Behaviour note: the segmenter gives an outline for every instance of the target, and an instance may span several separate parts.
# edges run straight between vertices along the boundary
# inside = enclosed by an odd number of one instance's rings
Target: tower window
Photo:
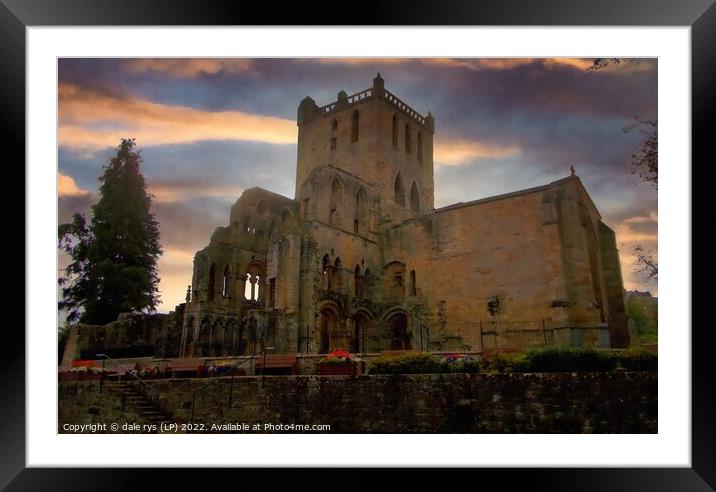
[[[330,150],[335,150],[337,147],[337,138],[335,137],[331,137],[330,142]]]
[[[357,234],[361,228],[365,226],[367,219],[366,203],[367,199],[365,189],[361,186],[358,191],[356,195],[355,210],[354,221],[353,226],[354,224],[353,232]]]
[[[333,119],[331,123],[331,131],[336,132],[338,128],[338,123],[336,119]]]
[[[359,137],[359,114],[358,110],[355,110],[352,115],[351,136],[351,142],[357,142]]]
[[[331,184],[331,187],[329,203],[329,224],[334,225],[340,226],[340,222],[338,210],[339,206],[342,201],[342,187],[341,183],[337,177],[334,177]]]
[[[395,179],[394,188],[394,199],[395,203],[400,205],[405,206],[405,192],[404,187],[400,173],[399,172]]]
[[[411,153],[411,148],[412,144],[411,139],[411,132],[410,128],[408,124],[406,124],[405,127],[405,149],[406,153]]]
[[[414,181],[411,188],[410,199],[410,207],[413,212],[419,212],[420,210],[419,198],[419,194],[416,183]]]
[[[422,162],[423,158],[423,151],[422,136],[421,132],[417,132],[417,159]]]
[[[392,143],[394,148],[397,149],[398,147],[398,131],[399,123],[397,114],[394,114],[392,120]]]

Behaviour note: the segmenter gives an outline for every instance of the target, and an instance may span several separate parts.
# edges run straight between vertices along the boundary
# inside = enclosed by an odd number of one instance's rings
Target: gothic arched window
[[[422,162],[423,158],[423,149],[422,136],[421,132],[417,132],[417,159]]]
[[[410,207],[413,212],[420,212],[420,205],[419,201],[420,199],[418,189],[415,181],[413,181],[410,194]]]
[[[364,227],[367,222],[367,217],[366,205],[367,199],[365,189],[361,186],[358,191],[356,195],[354,222],[353,232],[357,234]]]
[[[398,115],[394,114],[392,118],[392,141],[393,147],[397,149],[398,147],[398,132],[399,124]]]
[[[351,128],[351,142],[357,142],[359,137],[359,114],[358,110],[355,110],[352,115]]]
[[[225,265],[222,278],[222,294],[223,298],[228,296],[229,274],[229,266]]]
[[[342,185],[338,177],[334,177],[331,184],[329,206],[329,223],[334,225],[338,225],[339,219],[338,207],[342,200]]]
[[[400,205],[405,206],[405,191],[404,187],[400,173],[399,172],[395,179],[394,188],[394,202]]]

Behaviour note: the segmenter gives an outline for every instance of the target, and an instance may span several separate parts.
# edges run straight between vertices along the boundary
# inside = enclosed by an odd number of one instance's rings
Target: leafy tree
[[[632,174],[638,174],[642,181],[649,183],[656,189],[658,188],[658,120],[642,120],[637,115],[635,123],[624,128],[622,132],[627,133],[638,130],[644,137],[639,148],[632,156],[629,164]],[[648,280],[658,280],[658,263],[654,253],[640,245],[636,245],[633,252],[636,257],[637,273],[642,275]],[[585,70],[589,72],[596,72],[610,65],[622,63],[622,58],[596,58],[590,67]]]
[[[641,144],[638,151],[632,155],[630,163],[632,174],[638,174],[643,181],[652,184],[656,189],[658,186],[658,125],[657,120],[642,120],[637,117],[635,123],[623,129],[626,134],[632,131],[638,131],[644,135],[644,139]]]
[[[658,263],[653,252],[650,250],[645,248],[638,244],[634,249],[634,253],[636,257],[637,272],[645,276],[647,280],[653,279],[658,280]]]
[[[88,226],[84,215],[74,214],[72,222],[58,226],[59,248],[65,251],[72,260],[58,280],[62,293],[58,308],[68,310],[67,323],[79,321],[84,323],[103,324],[115,320],[120,313],[135,311],[154,311],[159,301],[157,261],[162,252],[159,240],[159,225],[151,211],[151,196],[146,190],[144,178],[139,169],[142,159],[133,139],[122,139],[115,154],[103,168],[104,174],[99,178],[101,199],[92,208],[92,221]]]
[[[627,316],[634,322],[639,338],[642,343],[650,343],[657,342],[658,338],[658,321],[652,316],[647,316],[647,309],[646,298],[631,296],[626,299],[625,306]]]

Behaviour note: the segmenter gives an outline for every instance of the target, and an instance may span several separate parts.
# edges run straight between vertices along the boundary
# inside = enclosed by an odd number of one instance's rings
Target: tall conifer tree
[[[74,214],[72,223],[59,225],[59,247],[68,253],[72,260],[59,280],[63,296],[57,306],[68,311],[68,322],[102,324],[115,320],[120,313],[135,311],[154,311],[159,301],[157,261],[162,252],[159,240],[159,225],[151,211],[152,197],[146,190],[145,181],[140,169],[142,159],[133,139],[122,139],[116,154],[104,167],[104,174],[99,178],[101,199],[92,208],[91,224],[87,226],[85,218],[79,214]]]

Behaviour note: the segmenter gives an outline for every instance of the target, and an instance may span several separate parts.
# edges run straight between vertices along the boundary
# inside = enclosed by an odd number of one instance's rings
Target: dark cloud
[[[657,191],[631,173],[629,163],[642,138],[638,132],[624,133],[623,129],[634,122],[635,115],[643,119],[657,118],[657,63],[651,60],[593,73],[567,63],[550,64],[540,60],[482,67],[474,59],[431,63],[421,60],[338,63],[320,59],[264,59],[245,64],[234,62],[225,67],[206,64],[162,70],[131,68],[131,60],[103,59],[60,59],[58,80],[120,99],[130,97],[170,105],[194,107],[210,111],[236,110],[294,120],[299,101],[308,94],[320,105],[334,101],[339,90],[351,93],[370,87],[374,75],[380,70],[388,89],[423,114],[430,110],[436,119],[436,142],[456,140],[519,149],[500,158],[474,158],[453,166],[437,165],[435,173],[436,207],[490,196],[545,184],[568,175],[572,164],[598,207],[606,223],[627,238],[655,235],[656,223],[633,218],[653,216],[657,209]],[[161,224],[162,240],[170,251],[188,253],[204,246],[215,227],[228,224],[229,207],[243,189],[256,185],[292,198],[295,178],[296,146],[240,141],[209,141],[178,145],[144,146],[140,134],[135,136],[144,156],[143,171],[156,196],[154,209]],[[59,172],[72,177],[78,187],[96,193],[97,179],[113,148],[85,155],[59,148]],[[60,220],[67,220],[74,211],[88,210],[92,198],[88,196],[60,198]],[[163,264],[176,277],[183,269],[175,263],[183,255]]]
[[[228,225],[231,202],[223,200],[208,198],[198,198],[179,202],[154,204],[153,210],[160,225],[161,242],[167,248],[188,251],[195,251],[201,249],[208,244],[210,236],[217,227]]]
[[[74,214],[77,213],[84,215],[88,222],[91,220],[91,212],[90,208],[96,201],[96,197],[89,195],[77,196],[62,196],[58,197],[58,224],[70,223]]]

